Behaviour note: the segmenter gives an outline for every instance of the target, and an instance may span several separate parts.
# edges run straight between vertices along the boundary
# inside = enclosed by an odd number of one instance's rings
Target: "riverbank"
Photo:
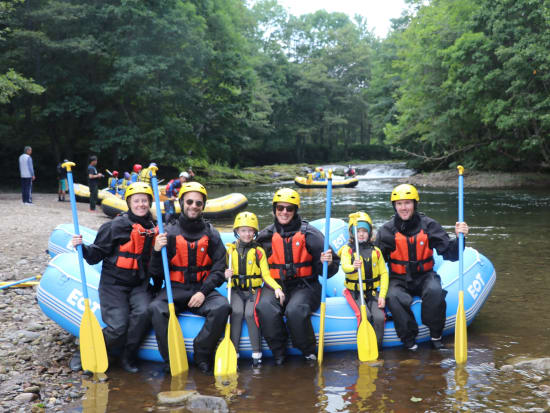
[[[0,412],[22,412],[61,411],[62,407],[82,397],[85,391],[82,387],[82,375],[71,371],[68,366],[69,359],[77,349],[75,338],[45,316],[36,303],[36,287],[0,289],[0,317],[2,324],[0,335]],[[0,193],[0,214],[3,218],[3,233],[7,235],[0,247],[0,281],[23,279],[43,273],[50,258],[46,251],[49,235],[58,224],[72,222],[70,202],[58,202],[56,194],[33,194],[33,205],[22,205],[20,194]],[[109,219],[100,209],[94,213],[89,212],[89,204],[77,203],[80,225],[96,229]]]
[[[293,181],[296,176],[305,176],[308,170],[312,170],[319,165],[303,164],[277,164],[243,168],[242,169],[216,166],[200,172],[196,179],[208,186],[245,186],[259,184],[273,184],[286,181]],[[527,172],[507,172],[466,170],[464,175],[466,188],[535,188],[550,187],[550,174]],[[457,171],[453,169],[443,171],[420,173],[398,179],[402,182],[406,182],[421,187],[455,187],[457,183]],[[332,167],[337,175],[343,175],[347,165],[351,164],[357,172],[358,176],[365,175],[370,170],[383,165],[395,165],[397,169],[406,167],[404,162],[394,162],[388,161],[374,162],[355,161],[343,164],[321,165],[326,170]]]
[[[500,172],[465,171],[464,176],[464,187],[469,188],[487,189],[494,188],[539,188],[550,187],[550,174],[523,172],[516,172],[512,173]],[[399,180],[420,187],[456,187],[458,174],[456,170],[449,170],[427,173],[421,173],[405,178]]]

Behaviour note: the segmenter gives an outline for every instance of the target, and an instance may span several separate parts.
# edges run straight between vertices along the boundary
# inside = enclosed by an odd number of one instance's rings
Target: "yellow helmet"
[[[245,211],[238,214],[235,219],[233,226],[233,230],[236,230],[237,228],[245,226],[254,228],[256,232],[259,231],[259,228],[257,216],[253,213]]]
[[[415,200],[419,203],[419,197],[417,189],[413,186],[409,184],[401,184],[394,188],[391,194],[391,202],[402,200]]]
[[[190,192],[198,192],[202,194],[204,198],[205,203],[207,199],[207,192],[205,188],[202,184],[192,181],[194,182],[183,183],[180,190],[178,194],[178,199],[181,200],[181,199],[185,193]]]
[[[280,202],[284,202],[296,205],[299,209],[300,205],[300,197],[298,193],[294,190],[289,188],[282,188],[278,190],[274,195],[272,203],[274,204]]]
[[[372,221],[370,217],[367,213],[360,211],[350,214],[349,215],[349,220],[348,227],[350,234],[354,234],[353,226],[357,225],[358,228],[365,227],[360,224],[363,223],[368,224],[367,230],[370,234],[372,230]]]
[[[141,193],[144,194],[148,195],[152,198],[154,197],[152,189],[150,185],[146,183],[142,182],[135,182],[130,185],[126,188],[125,195],[125,199],[129,199],[132,195]]]

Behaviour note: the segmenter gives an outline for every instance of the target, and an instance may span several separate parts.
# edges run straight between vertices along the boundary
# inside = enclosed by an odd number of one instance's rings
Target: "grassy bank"
[[[279,164],[263,166],[242,168],[231,168],[227,166],[216,164],[205,166],[201,165],[192,167],[196,172],[198,180],[208,186],[243,186],[261,184],[268,184],[280,181],[292,180],[298,175],[304,175],[304,168],[308,167],[312,168],[313,166],[305,164]]]

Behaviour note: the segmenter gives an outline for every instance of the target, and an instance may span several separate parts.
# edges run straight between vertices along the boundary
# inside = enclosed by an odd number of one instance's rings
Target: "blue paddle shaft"
[[[324,247],[323,252],[328,250],[329,246],[330,230],[331,204],[332,190],[332,177],[330,171],[327,182],[326,210],[325,217],[325,226],[324,243]],[[322,286],[322,293],[321,302],[324,303],[326,302],[326,295],[328,268],[328,263],[324,260],[322,271],[323,271],[322,275],[323,279]]]
[[[173,300],[171,284],[169,272],[168,261],[166,246],[162,246],[161,253],[163,265],[163,269],[168,303],[172,305]],[[159,230],[159,235],[164,233],[162,218],[162,214],[160,206],[158,183],[156,175],[151,174],[151,181],[154,193],[155,203],[157,215],[157,223]]]
[[[464,192],[463,175],[459,173],[458,188],[458,218],[459,222],[464,222]],[[458,237],[459,245],[458,244],[459,252],[459,290],[463,292],[463,260],[464,238],[464,234],[459,232],[459,239]]]
[[[72,213],[74,229],[75,235],[80,235],[78,218],[76,206],[76,200],[74,190],[74,183],[71,168],[67,168],[67,177],[69,189],[69,194]],[[83,260],[82,244],[78,244],[76,247],[78,255],[79,267],[81,277],[82,285],[82,291],[84,299],[88,300],[88,295],[87,284]]]
[[[19,280],[0,286],[0,290],[6,289],[12,286],[13,286],[27,282],[31,281],[37,278],[36,274],[35,276],[34,276]]]

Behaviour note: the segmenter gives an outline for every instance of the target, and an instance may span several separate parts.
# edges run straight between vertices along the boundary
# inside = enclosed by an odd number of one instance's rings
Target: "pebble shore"
[[[43,314],[36,301],[36,287],[0,289],[0,318],[3,324],[0,334],[0,412],[23,412],[62,411],[63,407],[82,397],[85,391],[81,386],[83,374],[71,372],[68,363],[74,351],[78,348],[73,337]],[[70,202],[58,202],[57,194],[33,194],[33,205],[22,205],[20,194],[0,193],[0,214],[3,218],[5,239],[0,248],[0,281],[10,281],[23,279],[43,273],[50,258],[46,251],[49,236],[54,228],[59,224],[72,222]],[[95,229],[108,220],[99,207],[95,213],[90,212],[88,204],[77,203],[80,225]]]

